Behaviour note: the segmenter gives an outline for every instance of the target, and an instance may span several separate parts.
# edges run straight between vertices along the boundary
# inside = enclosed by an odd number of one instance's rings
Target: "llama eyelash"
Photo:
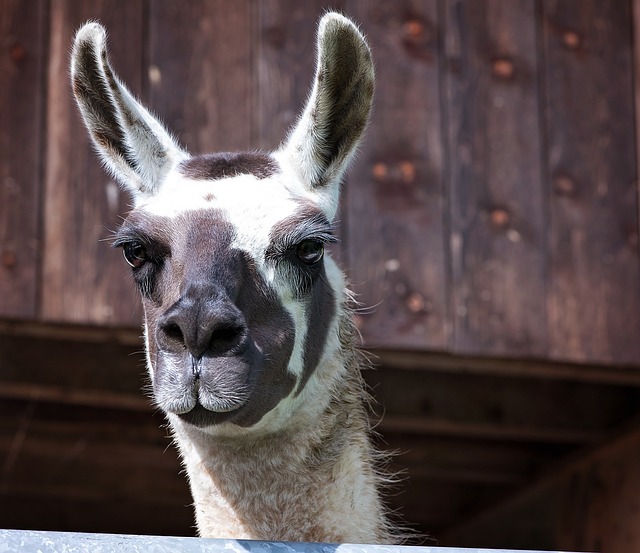
[[[292,237],[272,245],[268,248],[265,254],[265,258],[274,261],[280,261],[286,258],[293,253],[294,253],[298,245],[306,241],[315,241],[324,245],[339,242],[339,240],[332,234],[327,232],[305,235],[299,237]]]
[[[285,232],[278,233],[265,253],[265,258],[269,260],[273,260],[277,261],[284,258],[289,254],[295,250],[298,245],[307,240],[320,242],[324,245],[339,242],[338,238],[334,235],[334,231],[333,227],[325,217],[319,213],[308,219],[298,222],[294,228]]]

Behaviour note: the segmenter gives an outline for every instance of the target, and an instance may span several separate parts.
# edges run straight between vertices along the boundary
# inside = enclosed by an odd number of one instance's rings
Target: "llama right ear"
[[[316,73],[311,93],[302,115],[280,152],[294,168],[298,177],[316,196],[320,205],[330,219],[334,218],[338,205],[340,180],[354,153],[368,121],[374,89],[374,69],[369,47],[355,24],[345,17],[336,13],[327,13],[319,23],[318,32]]]
[[[132,95],[113,72],[107,57],[105,29],[96,22],[88,22],[77,32],[74,42],[71,61],[71,72],[72,88],[86,127],[105,165],[119,182],[133,194],[135,200],[154,195],[158,190],[167,172],[177,163],[187,157],[165,129]]]

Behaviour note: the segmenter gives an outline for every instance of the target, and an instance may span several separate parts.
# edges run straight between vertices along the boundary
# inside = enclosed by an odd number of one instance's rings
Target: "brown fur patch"
[[[267,154],[255,152],[240,152],[238,153],[217,153],[194,156],[182,162],[179,167],[181,174],[188,178],[196,180],[215,180],[232,177],[243,174],[250,174],[260,179],[266,178],[276,173],[279,168],[277,162]]]

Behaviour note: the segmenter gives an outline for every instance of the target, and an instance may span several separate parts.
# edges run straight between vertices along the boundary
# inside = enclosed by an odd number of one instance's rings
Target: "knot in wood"
[[[398,166],[401,177],[403,182],[407,183],[411,183],[415,180],[416,176],[416,171],[415,164],[409,161],[401,161]]]
[[[9,48],[9,56],[11,60],[15,63],[19,63],[25,59],[27,54],[26,49],[22,44],[18,43],[13,43]]]
[[[273,48],[278,49],[282,49],[285,45],[287,40],[287,36],[284,28],[278,26],[274,26],[265,30],[264,35],[265,41],[270,44]]]
[[[514,64],[510,59],[504,58],[498,58],[493,61],[492,65],[492,69],[493,75],[502,80],[510,80],[514,78],[515,72],[515,68]]]
[[[425,311],[425,301],[424,297],[420,294],[416,292],[409,295],[406,301],[406,305],[410,312],[415,313],[419,313]]]
[[[506,209],[500,208],[496,208],[491,211],[490,216],[491,221],[494,226],[501,228],[503,228],[507,226],[510,220],[510,216]]]
[[[564,44],[568,49],[575,50],[579,48],[582,43],[582,38],[578,32],[570,30],[568,30],[563,33],[562,38]]]
[[[558,175],[554,180],[555,188],[556,192],[561,195],[568,196],[574,195],[576,188],[575,181],[566,175]]]
[[[1,263],[4,268],[10,269],[14,267],[17,263],[17,258],[15,252],[11,250],[3,250],[1,257]]]
[[[372,169],[372,173],[374,180],[379,181],[383,181],[387,179],[388,173],[388,166],[384,163],[378,162],[373,165]]]
[[[406,37],[414,39],[420,38],[424,33],[424,27],[423,23],[416,19],[408,19],[402,26],[402,30]]]
[[[410,184],[415,181],[417,172],[415,165],[412,161],[407,160],[403,160],[390,164],[379,162],[375,163],[372,168],[372,175],[375,181],[379,182],[383,182],[390,180],[406,184]]]

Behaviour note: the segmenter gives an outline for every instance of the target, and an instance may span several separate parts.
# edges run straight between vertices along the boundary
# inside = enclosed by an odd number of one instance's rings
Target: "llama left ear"
[[[308,188],[317,195],[319,203],[329,218],[334,218],[338,204],[340,180],[354,153],[368,121],[374,89],[374,70],[370,50],[363,36],[353,22],[338,13],[328,13],[320,20],[318,31],[316,73],[310,97],[299,121],[292,131],[279,153],[285,157]]]
[[[95,145],[105,165],[120,183],[131,192],[135,201],[156,194],[169,169],[188,156],[175,142],[161,124],[133,96],[115,74],[108,61],[105,29],[96,22],[88,22],[76,34],[71,59],[71,79],[74,94],[84,122]]]

